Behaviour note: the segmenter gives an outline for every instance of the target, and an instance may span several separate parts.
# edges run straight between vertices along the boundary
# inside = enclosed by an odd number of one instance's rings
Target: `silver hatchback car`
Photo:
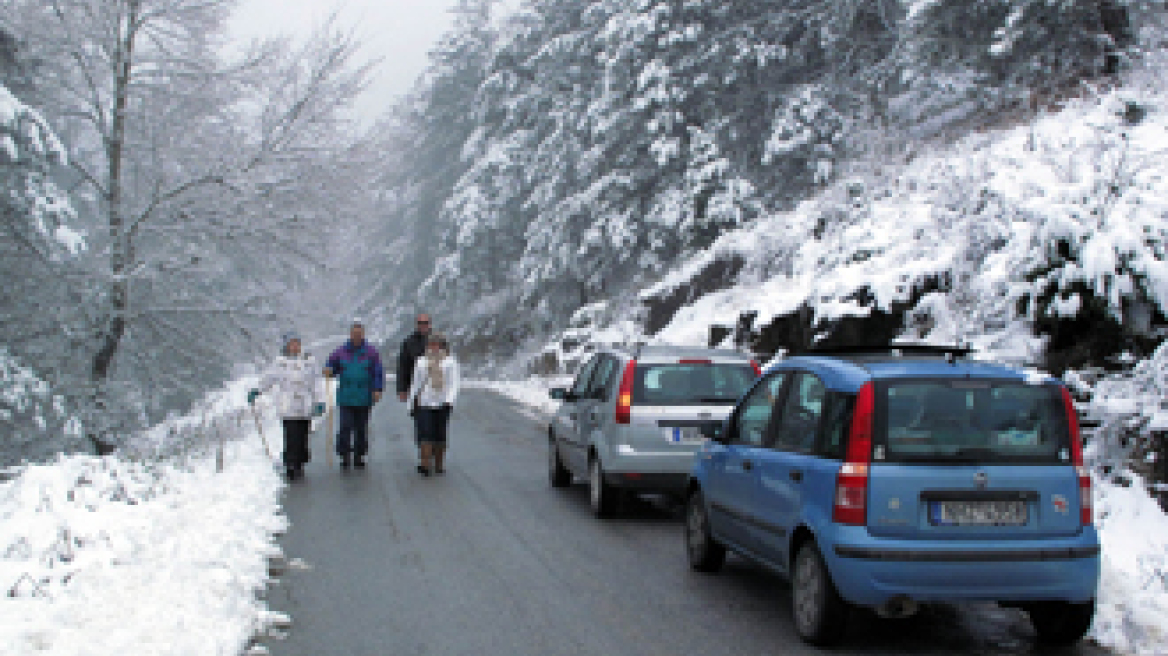
[[[592,510],[597,517],[612,517],[627,491],[683,495],[695,454],[704,442],[703,428],[721,424],[739,398],[757,378],[760,366],[746,355],[732,351],[666,346],[648,346],[632,350],[609,349],[597,351],[580,369],[571,387],[551,389],[551,397],[562,402],[549,427],[549,476],[552,487],[567,487],[575,477],[587,477]]]

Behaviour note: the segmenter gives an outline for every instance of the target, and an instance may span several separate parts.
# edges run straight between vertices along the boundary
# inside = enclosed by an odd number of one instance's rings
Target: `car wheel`
[[[590,505],[595,516],[599,518],[606,518],[611,517],[615,514],[619,501],[618,490],[606,483],[602,466],[598,457],[593,457],[589,463],[589,487]]]
[[[850,610],[846,602],[840,597],[814,541],[808,540],[801,545],[795,559],[791,580],[792,604],[795,628],[800,637],[808,643],[819,646],[831,644],[842,638]]]
[[[712,537],[703,496],[700,491],[695,491],[687,498],[685,530],[686,545],[690,566],[697,571],[710,573],[717,572],[723,566],[726,556],[726,548]]]
[[[549,468],[549,477],[550,485],[555,488],[561,488],[570,485],[572,478],[571,474],[563,464],[554,438],[549,438],[548,460]]]
[[[1095,611],[1095,601],[1083,603],[1047,601],[1029,605],[1026,609],[1037,635],[1039,642],[1052,646],[1065,646],[1076,642],[1083,638],[1090,629]]]

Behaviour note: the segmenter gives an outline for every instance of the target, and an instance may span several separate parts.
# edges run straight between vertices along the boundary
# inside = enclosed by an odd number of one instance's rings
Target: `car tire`
[[[609,518],[615,515],[619,504],[619,490],[608,484],[605,480],[603,468],[598,457],[594,456],[589,460],[589,493],[590,505],[595,516],[599,518]]]
[[[807,540],[800,546],[795,558],[791,576],[791,593],[793,618],[796,631],[802,640],[812,645],[825,646],[839,641],[843,636],[851,609],[839,595],[824,561],[813,540]]]
[[[549,481],[552,488],[561,488],[569,486],[572,480],[572,476],[570,472],[564,465],[559,454],[554,437],[549,437],[548,463],[549,465]]]
[[[1049,601],[1039,602],[1025,607],[1040,643],[1050,646],[1065,646],[1075,643],[1084,637],[1091,627],[1095,611],[1095,604],[1094,600],[1084,603]]]
[[[713,573],[721,570],[726,558],[726,548],[712,537],[709,524],[708,512],[705,506],[704,498],[700,490],[696,490],[687,497],[685,512],[685,533],[687,553],[691,568],[700,572]]]

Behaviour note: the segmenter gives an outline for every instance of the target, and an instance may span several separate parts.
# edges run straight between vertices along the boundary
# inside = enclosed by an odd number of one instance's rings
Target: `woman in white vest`
[[[417,359],[407,402],[414,416],[420,459],[417,471],[424,476],[444,473],[445,458],[449,420],[459,391],[460,379],[458,363],[450,353],[448,343],[442,335],[430,334],[424,356]]]
[[[261,393],[271,392],[275,407],[283,421],[284,443],[283,460],[288,478],[292,480],[303,477],[303,465],[310,460],[308,441],[312,418],[323,414],[325,408],[319,367],[314,357],[301,352],[301,340],[295,335],[285,336],[285,344],[280,355],[264,375],[258,388],[249,391],[248,402],[252,404]]]

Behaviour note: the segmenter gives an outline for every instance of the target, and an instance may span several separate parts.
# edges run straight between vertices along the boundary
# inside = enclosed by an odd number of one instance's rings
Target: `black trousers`
[[[311,419],[284,419],[283,423],[284,435],[284,444],[283,461],[286,467],[299,467],[309,461],[308,443],[311,424]]]
[[[448,427],[451,415],[451,408],[447,406],[439,408],[434,408],[419,406],[415,413],[415,418],[416,437],[418,444],[427,443],[443,446],[447,444]]]

